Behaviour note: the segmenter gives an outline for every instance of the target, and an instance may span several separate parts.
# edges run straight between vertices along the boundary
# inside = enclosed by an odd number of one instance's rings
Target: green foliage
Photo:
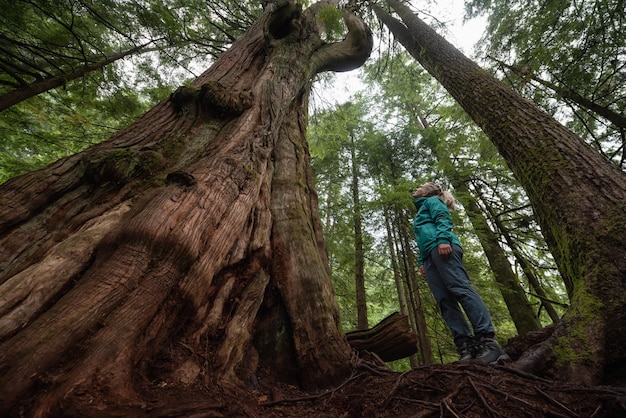
[[[318,18],[322,23],[324,27],[324,31],[327,40],[337,40],[343,34],[345,29],[343,23],[340,11],[335,7],[331,5],[327,5],[321,9],[318,13]]]
[[[43,166],[107,138],[140,115],[208,65],[211,59],[218,56],[255,21],[261,10],[260,2],[217,0],[176,0],[124,1],[116,0],[88,1],[0,0],[0,51],[0,97],[15,91],[26,91],[38,83],[59,78],[64,80],[63,85],[16,104],[0,112],[0,183],[12,177]],[[123,59],[119,58],[101,68],[89,69],[121,53],[129,53]]]
[[[148,109],[156,98],[161,99],[167,95],[167,90],[152,89],[146,92],[146,97],[142,97],[135,89],[129,87],[112,90],[110,94],[105,94],[97,84],[85,81],[82,88],[51,92],[31,98],[0,113],[0,134],[4,140],[0,143],[0,183],[14,176],[43,167],[60,158],[76,153],[89,146],[105,139],[129,124]]]
[[[338,294],[345,330],[353,329],[356,323],[356,304],[353,285],[353,258],[350,223],[353,214],[347,194],[347,170],[345,145],[350,134],[355,134],[360,167],[360,180],[367,192],[367,214],[364,219],[370,237],[368,241],[366,279],[369,319],[372,325],[399,308],[388,246],[384,215],[385,209],[401,214],[408,228],[414,213],[409,190],[424,181],[436,180],[449,187],[451,180],[443,173],[452,173],[468,182],[472,196],[456,195],[464,200],[480,194],[496,213],[486,213],[487,218],[495,216],[516,245],[516,250],[538,273],[550,298],[556,301],[566,299],[563,285],[537,226],[526,196],[493,145],[439,85],[406,55],[399,55],[384,63],[375,62],[365,68],[367,91],[355,95],[352,102],[312,115],[309,132],[310,147],[316,184],[332,266],[333,278]],[[453,214],[457,233],[464,245],[466,266],[473,283],[487,304],[502,343],[517,333],[488,264],[475,232],[462,209]],[[420,281],[418,287],[436,360],[444,363],[453,361],[458,357],[451,337],[425,282]],[[503,240],[502,245],[512,262],[514,271],[519,271],[512,248]],[[391,365],[398,370],[406,369],[408,363],[404,360]],[[539,300],[531,298],[532,303],[539,309]],[[542,316],[544,325],[551,322],[547,316]],[[531,293],[528,283],[522,285]],[[447,159],[435,158],[444,154]],[[520,282],[525,281],[520,271]],[[392,238],[397,245],[398,236]]]
[[[595,0],[580,2],[561,0],[547,1],[525,0],[492,1],[474,0],[466,3],[469,17],[488,13],[489,23],[482,45],[482,55],[489,58],[495,69],[521,93],[532,99],[622,168],[626,169],[623,129],[615,125],[599,113],[600,107],[626,118],[626,32],[624,28],[624,2],[620,0]],[[575,93],[593,104],[585,104],[568,93]],[[563,91],[558,91],[539,80],[551,83]],[[500,63],[516,67],[516,72],[504,67]]]

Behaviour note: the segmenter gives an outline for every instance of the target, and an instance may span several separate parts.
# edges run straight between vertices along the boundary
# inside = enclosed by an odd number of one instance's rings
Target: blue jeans
[[[458,347],[465,341],[472,338],[472,331],[469,327],[467,321],[460,308],[464,311],[471,324],[475,337],[494,336],[494,330],[489,312],[481,297],[477,293],[472,286],[462,260],[463,256],[463,250],[458,244],[452,244],[452,252],[447,260],[440,256],[436,247],[424,261],[424,266],[428,285],[436,300],[446,323],[451,330],[454,338],[455,343]]]

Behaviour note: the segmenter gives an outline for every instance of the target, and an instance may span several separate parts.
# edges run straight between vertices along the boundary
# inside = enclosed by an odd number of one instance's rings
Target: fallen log
[[[418,352],[417,348],[418,336],[410,327],[407,315],[400,314],[399,312],[395,312],[385,318],[373,327],[366,330],[357,330],[348,332],[344,335],[351,347],[358,351],[368,351],[376,354],[385,362],[392,361],[410,356]]]

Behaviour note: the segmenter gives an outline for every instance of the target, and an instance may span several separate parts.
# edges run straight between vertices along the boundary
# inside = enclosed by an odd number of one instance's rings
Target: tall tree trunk
[[[413,308],[412,315],[416,324],[419,340],[419,353],[421,357],[421,364],[424,365],[434,364],[434,359],[428,329],[426,322],[426,318],[419,285],[420,281],[417,274],[418,268],[415,258],[415,254],[410,244],[414,239],[412,231],[409,224],[402,220],[408,219],[402,216],[400,211],[396,211],[395,217],[398,231],[398,237],[402,246],[403,258],[406,282]],[[421,282],[426,283],[423,279]]]
[[[423,319],[421,322],[417,316],[421,314],[416,310],[411,302],[411,309],[409,309],[409,301],[407,295],[412,289],[408,284],[408,278],[406,274],[403,274],[404,269],[400,267],[399,255],[404,257],[403,245],[399,237],[399,230],[401,229],[391,207],[384,205],[382,209],[384,217],[386,233],[386,240],[389,250],[392,268],[400,310],[402,314],[407,315],[412,330],[418,337],[418,355],[422,358],[427,357],[420,362],[417,355],[413,355],[409,356],[409,361],[412,368],[418,367],[420,363],[425,364],[430,364],[434,363],[429,335],[426,331],[426,327],[418,327],[418,323],[425,324],[425,316],[422,308],[421,313]]]
[[[462,195],[468,196],[463,202],[465,208],[487,258],[503,298],[517,331],[521,335],[541,328],[541,324],[531,305],[519,280],[512,268],[507,256],[477,203],[469,195],[469,190],[466,183],[457,180],[452,182],[454,186]]]
[[[371,33],[353,14],[344,16],[350,33],[341,43],[323,44],[315,17],[320,4],[303,11],[294,2],[268,3],[262,17],[218,61],[189,87],[180,89],[125,130],[106,141],[43,169],[14,179],[0,186],[0,412],[4,415],[45,416],[70,406],[77,415],[90,416],[89,411],[119,405],[127,411],[159,398],[155,382],[176,382],[176,376],[191,373],[191,380],[202,375],[232,391],[253,380],[257,362],[271,370],[285,370],[280,377],[310,387],[326,386],[349,373],[350,349],[338,331],[338,307],[331,284],[304,135],[311,78],[319,71],[352,69],[360,66],[372,50]]]
[[[349,143],[351,158],[351,183],[353,206],[353,220],[355,255],[355,284],[357,312],[357,326],[359,330],[369,329],[368,320],[364,266],[363,232],[362,227],[361,208],[358,171],[356,156],[356,151],[353,134],[350,134],[350,143]]]
[[[626,283],[626,175],[553,118],[514,92],[466,57],[421,20],[406,6],[396,0],[386,0],[401,17],[402,23],[377,6],[372,6],[378,16],[408,50],[448,91],[483,130],[495,145],[528,195],[540,226],[565,282],[572,304],[558,325],[554,334],[533,355],[523,356],[515,367],[538,374],[553,371],[557,377],[588,383],[601,382],[606,367],[622,367],[626,362]]]
[[[398,297],[399,308],[401,313],[408,316],[409,314],[408,306],[405,289],[403,284],[401,271],[399,267],[398,257],[395,245],[398,241],[395,236],[394,232],[391,225],[390,214],[390,210],[387,208],[383,208],[386,231],[386,240],[390,255],[390,260],[391,264]],[[415,321],[411,320],[410,323],[414,331],[417,335],[417,329],[415,325]]]
[[[396,237],[393,229],[391,225],[390,214],[390,209],[383,207],[386,231],[386,241],[388,245],[394,280],[398,297],[398,302],[401,313],[407,316],[411,330],[418,336],[418,340],[417,354],[413,354],[409,356],[409,361],[411,368],[419,367],[419,362],[418,357],[424,350],[422,346],[422,339],[419,334],[413,309],[409,310],[409,303],[407,299],[407,291],[406,291],[402,272],[399,265],[397,245],[399,241]]]

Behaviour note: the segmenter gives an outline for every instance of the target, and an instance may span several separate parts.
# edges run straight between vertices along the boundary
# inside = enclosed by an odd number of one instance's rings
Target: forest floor
[[[224,417],[319,418],[456,417],[626,417],[626,387],[588,386],[561,383],[525,374],[507,366],[476,364],[455,364],[424,366],[407,372],[355,371],[350,377],[333,388],[317,393],[306,393],[292,386],[273,383],[267,385],[259,378],[259,390],[250,391],[235,398],[216,392],[207,391],[207,387],[197,391],[191,388],[181,398],[180,393],[176,399],[160,398],[156,405],[146,408],[144,416]]]
[[[352,360],[352,374],[332,387],[317,392],[305,391],[295,386],[278,382],[268,370],[258,369],[254,380],[253,389],[237,390],[237,395],[229,394],[206,379],[197,378],[185,385],[180,382],[162,382],[144,390],[142,398],[151,400],[141,404],[111,404],[110,400],[93,393],[80,395],[61,406],[60,416],[97,418],[114,417],[133,418],[137,417],[236,418],[351,418],[444,417],[463,418],[538,417],[626,418],[626,370],[615,369],[609,386],[589,386],[574,382],[556,381],[528,374],[515,369],[513,361],[498,365],[488,365],[480,363],[458,363],[421,366],[405,372],[393,372],[377,356],[356,356],[356,350]],[[530,342],[527,338],[509,342],[504,348],[512,359],[517,359]]]

